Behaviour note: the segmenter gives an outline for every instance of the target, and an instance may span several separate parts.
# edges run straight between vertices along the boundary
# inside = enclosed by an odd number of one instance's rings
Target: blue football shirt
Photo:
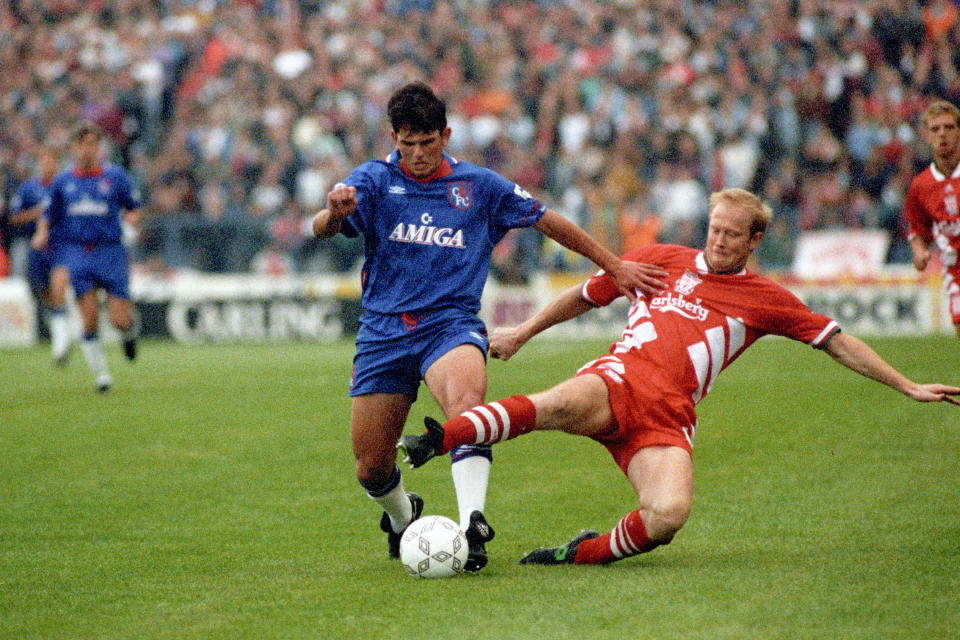
[[[47,188],[43,184],[39,177],[34,177],[22,183],[10,200],[8,217],[30,209],[42,203],[47,193]],[[15,236],[31,237],[36,229],[36,222],[32,221],[28,223],[9,227]]]
[[[474,313],[478,311],[493,248],[510,229],[532,225],[546,213],[546,207],[517,185],[491,170],[445,155],[440,168],[428,179],[418,179],[406,173],[398,164],[399,154],[396,150],[384,160],[368,161],[357,168],[342,182],[357,189],[357,208],[345,221],[341,231],[348,236],[363,235],[364,253],[362,306],[376,313],[398,313],[429,309],[458,308]]]
[[[57,175],[49,186],[49,200],[45,213],[51,229],[60,242],[83,244],[101,244],[120,243],[122,236],[121,217],[122,211],[140,208],[140,199],[125,171],[119,167],[109,165],[87,174],[72,168]]]

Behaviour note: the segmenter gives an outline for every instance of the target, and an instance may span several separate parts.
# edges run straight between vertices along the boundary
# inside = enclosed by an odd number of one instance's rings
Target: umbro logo
[[[396,185],[398,186],[390,186],[388,190],[390,194],[402,195],[406,194],[405,187]]]

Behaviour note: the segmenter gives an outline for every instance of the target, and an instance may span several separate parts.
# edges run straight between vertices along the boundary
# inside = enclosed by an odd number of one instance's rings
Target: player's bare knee
[[[380,486],[386,484],[390,479],[393,472],[395,460],[392,458],[388,459],[382,456],[359,456],[356,461],[356,473],[358,481],[364,486]]]
[[[544,392],[530,396],[537,410],[537,423],[542,424],[548,424],[552,427],[563,430],[566,425],[581,425],[585,419],[590,417],[585,409],[583,398],[570,389],[561,385]]]
[[[474,392],[465,392],[455,399],[457,400],[442,408],[447,419],[460,415],[469,410],[475,407],[483,404],[483,394]]]
[[[459,413],[461,413],[479,405],[483,404],[485,395],[483,391],[471,391],[464,393],[461,402],[467,406]]]
[[[390,448],[389,450],[379,451],[362,451],[356,454],[357,466],[357,478],[363,486],[378,486],[389,481],[396,463],[397,453],[396,449]]]
[[[658,505],[652,509],[641,510],[649,537],[660,544],[668,544],[679,530],[685,525],[690,513],[690,503],[682,500],[674,500]]]
[[[110,317],[111,323],[118,329],[122,331],[128,331],[132,324],[132,319],[128,313],[120,312],[111,312]]]

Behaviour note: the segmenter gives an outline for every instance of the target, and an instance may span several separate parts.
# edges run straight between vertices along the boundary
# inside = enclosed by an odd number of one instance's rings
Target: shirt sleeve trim
[[[841,331],[841,329],[835,321],[831,321],[814,340],[809,343],[813,348],[822,348],[830,338]]]
[[[586,303],[594,307],[600,307],[599,303],[592,299],[587,292],[587,287],[590,281],[591,280],[586,280],[582,285],[580,289],[580,299]]]

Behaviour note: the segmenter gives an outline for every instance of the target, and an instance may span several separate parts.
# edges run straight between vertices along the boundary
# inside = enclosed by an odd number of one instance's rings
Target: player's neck
[[[957,167],[960,162],[960,154],[944,157],[945,158],[937,157],[934,158],[934,165],[939,172],[948,177],[952,176]]]
[[[74,169],[75,175],[79,177],[94,177],[99,176],[102,172],[102,165],[96,163],[92,165],[76,165]]]
[[[438,178],[444,177],[453,172],[447,159],[443,158],[440,163],[430,174],[422,176],[414,175],[401,159],[398,163],[398,165],[405,175],[412,179],[422,183],[426,183]]]
[[[710,263],[705,251],[703,257],[709,273],[717,275],[726,275],[739,273],[746,267],[747,261],[745,261],[740,265],[727,270],[720,271],[714,268]]]

